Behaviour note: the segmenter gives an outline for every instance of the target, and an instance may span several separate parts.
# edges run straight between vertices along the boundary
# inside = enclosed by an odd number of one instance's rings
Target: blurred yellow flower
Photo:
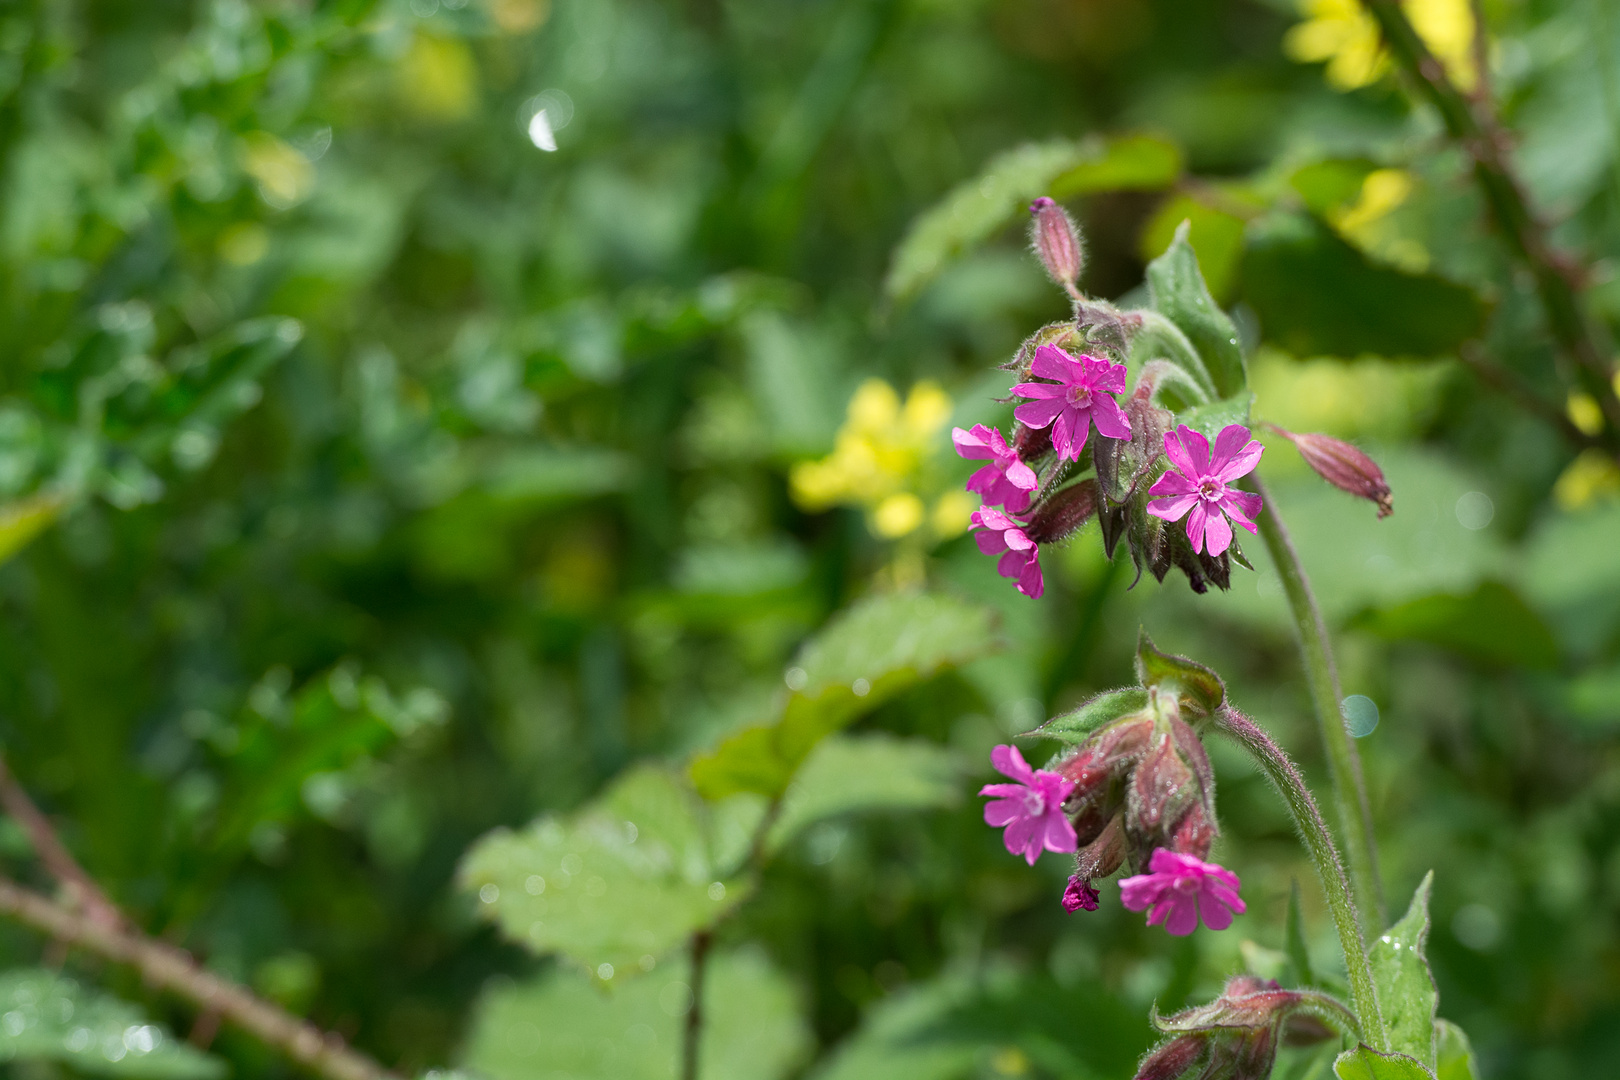
[[[267,203],[278,209],[286,209],[308,197],[315,185],[315,168],[300,151],[273,135],[262,131],[249,134],[242,139],[242,167],[257,183],[261,195]]]
[[[1328,217],[1342,235],[1368,253],[1410,272],[1421,273],[1428,268],[1430,261],[1429,251],[1417,240],[1400,234],[1387,219],[1392,212],[1407,201],[1417,185],[1412,174],[1403,169],[1385,168],[1372,171],[1364,179],[1357,197],[1353,203],[1328,213]]]
[[[1389,56],[1382,44],[1377,24],[1359,0],[1302,0],[1301,8],[1308,19],[1292,28],[1284,38],[1283,49],[1290,58],[1302,62],[1327,62],[1326,75],[1329,83],[1342,90],[1352,90],[1376,82],[1389,69]],[[1473,48],[1475,25],[1470,0],[1402,0],[1402,6],[1416,31],[1443,65],[1454,82],[1464,91],[1472,90],[1477,80]]]
[[[935,505],[930,518],[931,529],[942,539],[950,539],[968,530],[972,513],[979,508],[980,500],[963,490],[953,490],[941,496]]]
[[[1586,435],[1595,436],[1603,429],[1604,421],[1602,410],[1597,400],[1589,394],[1577,391],[1569,394],[1566,404],[1567,415],[1576,428]]]
[[[891,540],[913,533],[927,521],[939,532],[938,524],[954,522],[958,514],[951,509],[942,516],[938,505],[931,517],[918,490],[923,464],[938,447],[939,436],[953,409],[951,399],[935,382],[917,382],[903,403],[893,386],[876,377],[863,382],[849,402],[844,425],[837,434],[833,452],[825,458],[800,463],[791,470],[790,485],[795,502],[807,510],[821,510],[836,505],[857,505],[867,509],[873,533]]]
[[[1594,448],[1583,452],[1566,469],[1553,486],[1554,499],[1565,510],[1577,510],[1603,498],[1620,495],[1620,467],[1606,452]]]

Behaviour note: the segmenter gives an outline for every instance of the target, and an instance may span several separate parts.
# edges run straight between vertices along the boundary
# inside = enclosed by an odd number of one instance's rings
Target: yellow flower
[[[961,490],[953,490],[940,497],[935,506],[930,517],[930,523],[934,533],[942,539],[948,539],[959,535],[969,527],[971,515],[979,507],[979,499]]]
[[[845,423],[836,436],[833,453],[824,458],[797,464],[790,474],[790,488],[796,503],[808,510],[820,510],[839,504],[865,507],[873,533],[891,540],[910,534],[932,519],[917,488],[924,462],[938,447],[939,436],[953,409],[951,399],[937,384],[925,381],[915,385],[903,403],[895,389],[882,378],[864,381],[849,401]]]
[[[1569,394],[1566,404],[1567,415],[1576,428],[1586,435],[1594,436],[1603,430],[1604,422],[1602,410],[1597,400],[1587,393],[1577,391]]]
[[[1605,452],[1594,448],[1585,451],[1570,464],[1555,483],[1553,493],[1556,502],[1565,510],[1576,510],[1600,499],[1620,494],[1620,466]]]
[[[1385,219],[1409,198],[1416,185],[1411,173],[1400,169],[1387,168],[1372,171],[1364,179],[1356,201],[1327,215],[1342,235],[1368,253],[1413,273],[1421,273],[1428,268],[1430,257],[1428,250],[1416,239],[1400,235]]]
[[[257,183],[262,197],[273,207],[281,210],[303,201],[313,190],[316,178],[314,166],[302,153],[274,135],[261,131],[248,134],[242,140],[242,167]]]
[[[1301,62],[1327,62],[1326,77],[1334,87],[1349,91],[1378,81],[1391,65],[1376,23],[1359,0],[1302,0],[1302,9],[1307,19],[1290,30],[1282,43],[1288,57]],[[1417,33],[1440,61],[1459,88],[1471,91],[1477,80],[1473,48],[1475,25],[1470,0],[1401,0],[1403,8]]]

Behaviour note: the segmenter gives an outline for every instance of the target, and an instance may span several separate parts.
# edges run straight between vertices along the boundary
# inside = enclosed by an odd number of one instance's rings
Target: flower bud
[[[1192,1007],[1168,1017],[1153,1016],[1155,1026],[1171,1037],[1143,1059],[1135,1080],[1168,1080],[1185,1075],[1202,1061],[1200,1080],[1263,1080],[1270,1075],[1280,1040],[1297,1046],[1359,1031],[1352,1012],[1331,996],[1314,990],[1285,990],[1272,981],[1241,975],[1229,979],[1220,998],[1206,1005]]]
[[[1050,426],[1043,428],[1031,428],[1020,422],[1015,425],[1013,446],[1020,459],[1027,463],[1037,461],[1044,455],[1052,450]]]
[[[1098,909],[1099,894],[1088,882],[1075,875],[1070,878],[1062,898],[1062,905],[1066,911],[1072,913],[1078,910],[1094,911]]]
[[[1030,513],[1024,531],[1036,543],[1049,543],[1064,539],[1076,532],[1095,513],[1098,501],[1098,489],[1095,480],[1087,479],[1063,488],[1039,502]]]
[[[1376,504],[1380,520],[1393,512],[1391,490],[1381,470],[1373,460],[1352,444],[1320,433],[1293,433],[1275,425],[1267,425],[1291,441],[1309,466],[1325,480],[1347,493],[1370,500]]]
[[[1031,236],[1032,244],[1046,271],[1054,282],[1073,292],[1081,270],[1083,259],[1080,241],[1074,224],[1068,213],[1051,198],[1044,196],[1035,200],[1030,207],[1032,217]]]

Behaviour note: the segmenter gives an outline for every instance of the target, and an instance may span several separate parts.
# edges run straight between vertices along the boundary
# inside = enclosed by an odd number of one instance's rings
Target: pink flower
[[[1053,446],[1061,457],[1078,460],[1093,422],[1101,435],[1117,439],[1130,439],[1131,431],[1128,419],[1110,393],[1126,390],[1126,366],[1086,355],[1075,358],[1054,345],[1042,345],[1036,351],[1031,373],[1057,383],[1020,382],[1011,389],[1014,395],[1034,399],[1016,407],[1014,416],[1030,428],[1045,428],[1051,424]]]
[[[1053,772],[1030,769],[1016,746],[1000,745],[992,750],[991,760],[996,770],[1018,782],[1010,784],[990,784],[981,788],[980,795],[996,797],[985,806],[984,819],[991,827],[1005,827],[1004,842],[1010,854],[1022,854],[1032,866],[1043,849],[1061,853],[1074,852],[1078,845],[1074,828],[1062,811],[1062,804],[1074,787],[1074,783]]]
[[[1008,513],[1021,513],[1028,508],[1029,494],[1039,485],[1035,472],[1021,461],[1015,449],[1008,445],[1001,431],[977,424],[969,431],[953,427],[952,440],[958,455],[968,459],[989,459],[992,463],[976,471],[965,486],[967,491],[980,493],[984,502],[989,505],[1003,505]]]
[[[1017,580],[1017,590],[1032,598],[1039,598],[1043,591],[1043,578],[1039,563],[1038,547],[1019,524],[1005,514],[988,506],[981,506],[970,519],[973,526],[980,527],[986,531],[975,533],[976,542],[983,553],[989,555],[1001,554],[997,569],[1001,576]]]
[[[1148,504],[1147,512],[1168,522],[1187,517],[1186,532],[1196,554],[1206,550],[1211,557],[1222,555],[1231,544],[1232,532],[1228,519],[1253,534],[1258,530],[1252,519],[1262,510],[1261,496],[1231,488],[1227,485],[1254,469],[1264,449],[1260,443],[1250,439],[1250,429],[1236,424],[1225,427],[1217,436],[1213,457],[1206,437],[1184,425],[1164,436],[1164,450],[1174,468],[1162,475],[1148,491],[1151,496],[1165,496]]]
[[[1241,882],[1236,875],[1217,864],[1204,862],[1194,856],[1176,853],[1164,848],[1153,851],[1149,864],[1150,873],[1123,879],[1120,883],[1123,907],[1133,911],[1152,909],[1146,923],[1151,926],[1163,923],[1170,935],[1187,936],[1197,927],[1200,915],[1211,930],[1221,930],[1230,926],[1234,913],[1243,913],[1247,907],[1237,894]]]
[[[1081,879],[1077,874],[1070,877],[1062,898],[1062,907],[1070,913],[1080,910],[1094,911],[1098,909],[1099,893],[1088,882]]]

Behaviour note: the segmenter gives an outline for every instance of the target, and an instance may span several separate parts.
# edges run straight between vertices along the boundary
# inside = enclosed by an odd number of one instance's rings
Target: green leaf
[[[1091,734],[1112,721],[1145,709],[1147,702],[1147,691],[1141,687],[1128,687],[1101,692],[1070,711],[1052,718],[1027,734],[1047,737],[1072,745],[1084,742]]]
[[[1216,400],[1184,410],[1176,416],[1177,425],[1183,424],[1204,435],[1212,442],[1225,427],[1235,424],[1245,427],[1252,427],[1251,411],[1254,395],[1245,391],[1231,397]]]
[[[1448,648],[1494,668],[1510,666],[1546,669],[1556,667],[1560,657],[1557,639],[1542,618],[1511,587],[1489,579],[1467,594],[1440,594],[1417,599],[1394,607],[1369,611],[1351,621],[1351,626],[1390,640],[1418,640]]]
[[[1317,218],[1300,214],[1278,214],[1251,223],[1242,268],[1243,296],[1258,313],[1265,338],[1298,356],[1327,355],[1349,357],[1364,355],[1430,357],[1452,353],[1461,342],[1477,335],[1484,322],[1485,307],[1471,290],[1434,275],[1414,275],[1374,263]]]
[[[1449,1021],[1439,1018],[1435,1024],[1437,1047],[1437,1066],[1435,1071],[1437,1080],[1477,1080],[1479,1073],[1468,1037],[1460,1027]]]
[[[1299,883],[1295,878],[1291,884],[1285,927],[1285,951],[1294,969],[1295,982],[1301,985],[1312,985],[1316,983],[1304,936]]]
[[[0,1061],[47,1060],[69,1065],[73,1070],[106,1076],[171,1080],[213,1080],[226,1074],[225,1063],[176,1038],[165,1028],[147,1021],[138,1008],[53,971],[19,968],[0,974]]]
[[[464,1065],[475,1073],[499,1080],[533,1080],[537,1077],[571,1077],[575,1080],[675,1080],[678,1074],[686,1012],[691,1001],[689,962],[684,956],[657,965],[651,973],[621,986],[617,976],[605,987],[576,972],[560,968],[534,981],[487,990],[476,1009]],[[806,1056],[813,1043],[790,982],[756,949],[712,954],[705,973],[703,1034],[698,1052],[702,1080],[766,1080],[785,1075]]]
[[[1432,870],[1418,886],[1406,915],[1370,944],[1369,955],[1386,1029],[1393,1049],[1412,1056],[1431,1069],[1436,1059],[1435,1034],[1435,1013],[1438,995],[1424,952],[1429,929],[1428,903],[1433,876]]]
[[[997,647],[993,615],[988,609],[931,593],[886,594],[860,602],[833,621],[807,645],[789,672],[789,683],[798,687],[788,696],[778,722],[749,728],[730,737],[713,752],[694,760],[691,776],[705,798],[715,799],[744,790],[774,797],[781,794],[804,759],[821,740],[909,686],[944,669],[988,653]]]
[[[1227,298],[1236,284],[1236,273],[1242,257],[1245,231],[1245,219],[1210,206],[1191,195],[1177,194],[1169,197],[1149,220],[1142,234],[1139,250],[1144,259],[1152,259],[1164,252],[1172,243],[1183,222],[1190,223],[1187,239],[1196,255],[1198,266],[1212,296],[1218,299]]]
[[[674,773],[656,766],[641,766],[626,774],[598,799],[570,817],[545,816],[520,832],[502,829],[483,837],[466,855],[457,875],[461,887],[478,895],[482,914],[493,919],[506,935],[538,952],[558,951],[594,973],[605,964],[620,972],[631,972],[720,919],[742,899],[751,885],[744,878],[720,878],[708,808]]]
[[[963,768],[959,754],[921,739],[898,739],[884,734],[859,737],[834,736],[824,740],[811,752],[787,790],[778,820],[770,832],[768,845],[775,850],[813,822],[841,814],[879,810],[926,809],[953,805],[960,800]]]
[[[511,449],[490,458],[483,468],[481,478],[483,490],[498,502],[532,504],[583,498],[621,490],[630,483],[634,475],[634,463],[628,456],[615,451],[590,447],[577,448],[530,446],[519,449]]]
[[[1143,322],[1131,336],[1127,365],[1130,379],[1133,383],[1146,365],[1154,360],[1167,361],[1182,377],[1166,382],[1162,380],[1161,399],[1166,406],[1175,409],[1204,403],[1215,397],[1214,385],[1207,368],[1190,341],[1180,328],[1163,315],[1148,309],[1138,312]]]
[[[1126,136],[1113,139],[1060,140],[1024,145],[995,157],[978,176],[960,184],[914,222],[897,248],[885,285],[886,294],[897,301],[913,297],[955,258],[967,252],[1010,223],[1026,219],[1028,203],[1043,195],[1065,198],[1098,191],[1155,189],[1169,186],[1180,174],[1183,160],[1174,145],[1150,136]]]
[[[1182,222],[1166,251],[1147,266],[1146,275],[1153,308],[1168,318],[1184,332],[1203,360],[1217,395],[1225,397],[1238,394],[1247,388],[1247,374],[1235,325],[1212,297],[1200,270],[1197,256],[1188,240],[1191,222]]]
[[[1162,652],[1155,647],[1144,629],[1140,634],[1136,660],[1136,670],[1143,687],[1158,687],[1176,692],[1183,707],[1204,715],[1212,714],[1225,702],[1225,684],[1212,669],[1183,657]]]
[[[1335,1060],[1334,1071],[1339,1080],[1435,1080],[1434,1073],[1419,1061],[1407,1055],[1399,1053],[1382,1053],[1363,1045],[1343,1053]]]

